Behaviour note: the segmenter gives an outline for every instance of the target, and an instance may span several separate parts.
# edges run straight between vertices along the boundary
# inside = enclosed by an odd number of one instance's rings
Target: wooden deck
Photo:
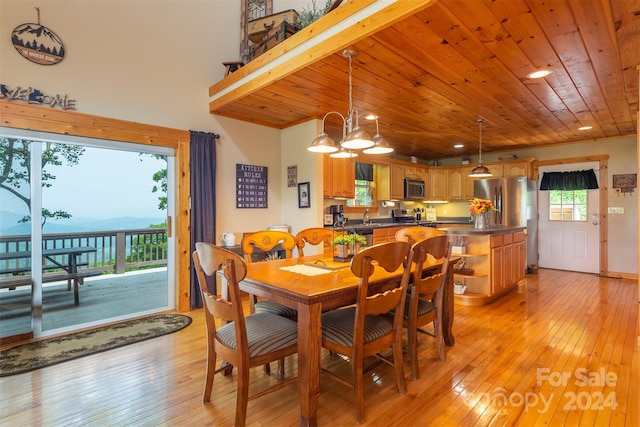
[[[74,306],[73,290],[68,291],[66,281],[46,285],[43,289],[43,330],[50,330],[107,319],[167,306],[167,278],[166,267],[161,269],[145,270],[119,275],[112,274],[84,279],[84,284],[80,286],[80,306]],[[4,337],[28,331],[30,327],[30,309],[31,287],[22,287],[15,290],[0,290],[0,336]]]
[[[400,395],[395,388],[392,369],[384,364],[375,365],[365,377],[366,425],[371,426],[534,426],[639,426],[638,403],[640,376],[640,348],[637,343],[638,289],[636,281],[604,278],[592,275],[540,269],[539,274],[526,277],[517,289],[489,305],[476,307],[456,306],[454,329],[456,345],[446,350],[446,361],[439,361],[436,345],[429,337],[420,337],[421,377],[416,381],[407,381],[407,395]],[[180,332],[28,373],[0,379],[2,424],[14,426],[47,425],[83,426],[114,425],[156,426],[161,425],[232,426],[234,417],[236,375],[215,378],[211,404],[202,404],[206,344],[202,309],[188,312],[195,322]],[[291,385],[275,393],[249,402],[247,426],[296,426],[300,422],[296,387]],[[318,425],[323,426],[348,426],[356,424],[352,390],[322,376]],[[252,371],[250,389],[255,390],[276,379],[257,368]],[[324,352],[321,364],[346,367],[344,360]],[[286,375],[295,375],[297,363],[295,357],[286,360]]]

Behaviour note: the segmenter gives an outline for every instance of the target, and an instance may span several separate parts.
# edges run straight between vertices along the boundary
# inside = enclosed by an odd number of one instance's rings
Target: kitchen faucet
[[[364,213],[363,216],[363,224],[365,224],[369,223],[369,210],[370,209],[366,208]]]

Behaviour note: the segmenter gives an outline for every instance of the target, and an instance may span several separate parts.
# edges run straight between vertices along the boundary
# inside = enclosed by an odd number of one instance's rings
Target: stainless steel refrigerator
[[[497,178],[479,179],[474,182],[474,197],[492,200],[498,210],[490,212],[490,225],[515,226],[527,226],[527,267],[529,274],[537,271],[538,260],[537,237],[537,187],[536,182],[525,177],[509,177],[507,178]]]

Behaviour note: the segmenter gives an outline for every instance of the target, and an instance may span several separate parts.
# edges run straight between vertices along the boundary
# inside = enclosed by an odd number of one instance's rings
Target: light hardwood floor
[[[440,361],[433,340],[426,336],[420,336],[421,376],[419,381],[407,381],[407,394],[403,397],[395,389],[391,367],[384,364],[373,366],[366,377],[365,393],[367,426],[522,425],[639,426],[638,408],[640,375],[640,349],[637,345],[638,285],[632,280],[602,278],[592,275],[541,269],[521,282],[519,288],[488,306],[478,307],[457,306],[454,324],[455,346],[447,348],[446,361]],[[195,322],[181,332],[24,374],[0,379],[0,425],[84,426],[191,425],[229,426],[233,424],[235,399],[235,376],[215,378],[212,404],[202,405],[201,396],[204,376],[205,350],[203,312],[196,310],[189,313]],[[294,385],[249,403],[247,423],[253,426],[296,426],[300,420],[296,389]],[[352,391],[322,376],[318,422],[320,426],[355,425]],[[252,391],[276,379],[257,368],[252,373]],[[340,358],[324,353],[322,363],[344,370],[346,364]],[[296,359],[286,360],[287,375],[296,374]]]

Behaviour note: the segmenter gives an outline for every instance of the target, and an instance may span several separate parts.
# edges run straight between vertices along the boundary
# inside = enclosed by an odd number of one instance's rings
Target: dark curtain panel
[[[365,180],[370,182],[374,181],[373,172],[373,164],[361,163],[356,162],[356,180]]]
[[[190,136],[190,180],[191,202],[190,239],[191,254],[195,249],[195,242],[203,242],[216,243],[215,217],[216,215],[215,188],[216,154],[215,142],[219,135],[210,133],[191,131]],[[191,277],[190,290],[190,305],[192,309],[202,307],[202,300],[192,259],[190,256],[191,261],[190,266]],[[207,285],[213,292],[215,289],[215,279]]]
[[[540,190],[572,190],[595,189],[599,188],[594,169],[587,170],[566,172],[544,172],[543,175],[540,186]]]

